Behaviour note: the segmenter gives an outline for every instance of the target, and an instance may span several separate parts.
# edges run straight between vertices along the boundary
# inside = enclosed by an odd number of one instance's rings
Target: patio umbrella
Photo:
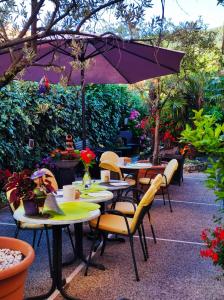
[[[82,103],[83,148],[86,143],[85,99],[85,85],[89,83],[100,84],[111,84],[115,83],[128,84],[156,77],[162,76],[179,72],[180,63],[185,53],[148,45],[128,40],[122,40],[116,36],[110,35],[111,36],[91,37],[86,38],[80,37],[68,37],[40,40],[37,43],[37,55],[31,66],[28,66],[22,74],[22,80],[28,80],[39,81],[45,74],[51,83],[57,83],[63,78],[68,85],[81,85]],[[11,63],[11,58],[7,49],[0,51],[1,58],[0,61],[0,74],[1,76]],[[14,56],[20,55],[24,45],[18,45],[14,51]]]

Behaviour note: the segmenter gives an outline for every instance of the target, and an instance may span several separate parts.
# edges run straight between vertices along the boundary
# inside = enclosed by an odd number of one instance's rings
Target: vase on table
[[[83,185],[85,188],[89,188],[91,185],[91,177],[89,171],[89,166],[85,166],[85,170],[83,178]]]

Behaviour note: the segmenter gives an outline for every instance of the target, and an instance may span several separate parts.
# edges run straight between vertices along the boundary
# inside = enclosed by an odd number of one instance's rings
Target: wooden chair
[[[164,203],[165,206],[165,193],[166,191],[167,195],[169,203],[170,210],[172,213],[172,207],[170,199],[169,188],[170,183],[174,174],[178,167],[178,163],[176,159],[171,159],[173,160],[169,161],[162,175],[163,175],[163,180],[161,185],[161,189]],[[139,184],[143,186],[145,185],[149,186],[153,180],[153,179],[143,177],[145,178],[139,178]]]
[[[150,187],[143,197],[138,205],[134,214],[133,218],[128,217],[120,211],[114,210],[110,210],[106,211],[96,219],[90,221],[89,223],[92,228],[95,229],[96,237],[101,233],[103,237],[103,245],[101,251],[101,255],[103,254],[105,249],[107,236],[109,233],[122,235],[128,237],[130,245],[134,268],[136,279],[139,282],[139,277],[137,267],[134,251],[133,242],[133,238],[137,230],[139,236],[142,250],[145,262],[148,258],[148,252],[143,223],[143,219],[145,215],[149,210],[151,208],[152,202],[157,191],[155,185],[151,185]],[[88,261],[85,272],[85,276],[87,274],[92,253],[95,245],[96,239],[95,239],[92,244]]]
[[[43,168],[40,170],[45,172],[44,178],[44,182],[46,179],[51,182],[51,185],[54,189],[56,192],[58,189],[58,184],[53,173],[48,169],[47,168]]]

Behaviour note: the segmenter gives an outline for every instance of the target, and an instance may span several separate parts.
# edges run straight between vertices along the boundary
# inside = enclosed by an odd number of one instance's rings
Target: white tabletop
[[[66,225],[70,224],[81,223],[87,221],[88,221],[97,217],[100,215],[100,210],[98,209],[91,211],[88,212],[88,216],[86,217],[74,220],[56,220],[40,218],[33,216],[25,216],[24,211],[23,209],[17,209],[14,213],[14,218],[18,221],[24,222],[32,224],[43,225]]]
[[[152,164],[150,163],[129,163],[125,165],[123,164],[119,164],[118,166],[122,169],[131,169],[135,170],[148,169],[152,168]]]
[[[105,190],[106,191],[101,191],[89,193],[88,194],[85,199],[81,197],[76,201],[86,202],[99,203],[108,201],[112,199],[113,197],[113,193]],[[65,202],[64,198],[63,197],[63,190],[58,190],[57,193],[56,199],[58,203],[60,203]],[[90,198],[87,198],[89,194]],[[70,201],[66,200],[66,202],[68,202]],[[73,201],[72,199],[71,201]]]
[[[109,179],[111,180],[107,183],[103,182],[99,179],[97,179],[93,181],[103,187],[109,191],[114,191],[126,189],[130,187],[131,185],[127,182],[123,180],[119,180]],[[73,183],[75,186],[75,183],[80,184],[83,182],[81,181],[76,181]]]

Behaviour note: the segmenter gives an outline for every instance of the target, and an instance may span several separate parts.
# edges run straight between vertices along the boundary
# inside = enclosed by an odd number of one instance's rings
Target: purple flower
[[[130,115],[129,119],[132,120],[134,120],[140,116],[140,114],[137,110],[133,109],[130,114]]]
[[[41,170],[39,170],[35,171],[31,176],[32,181],[33,180],[44,176],[45,175],[45,171]]]

